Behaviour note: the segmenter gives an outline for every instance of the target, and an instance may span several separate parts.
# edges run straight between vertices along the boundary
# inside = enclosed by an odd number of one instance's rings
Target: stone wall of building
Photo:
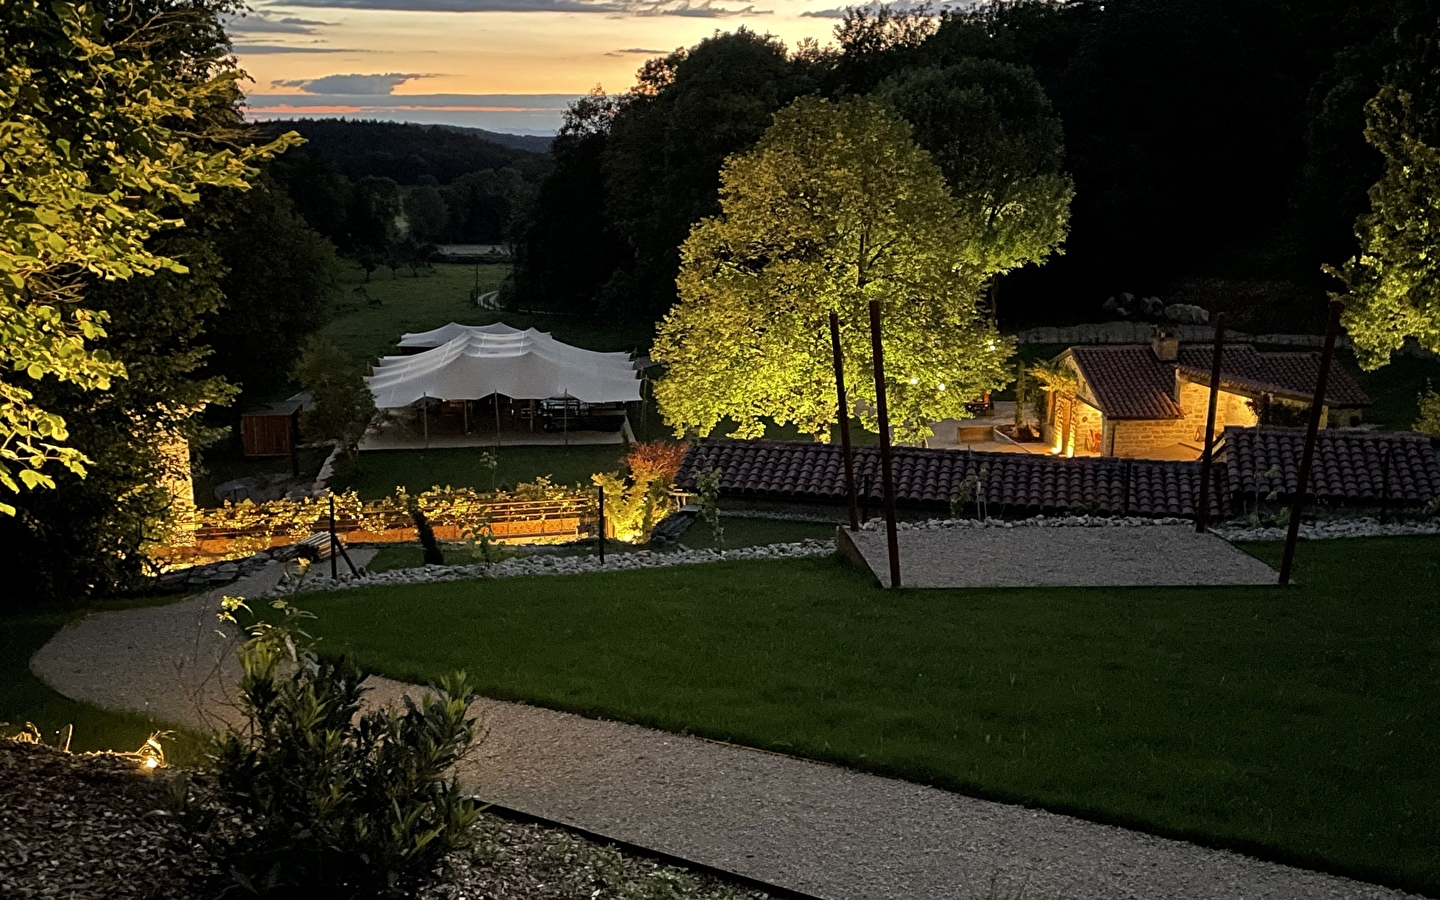
[[[1180,419],[1150,420],[1127,420],[1108,423],[1104,446],[1109,455],[1120,457],[1143,457],[1178,444],[1202,447],[1208,408],[1209,391],[1206,386],[1181,379],[1179,385],[1179,404],[1185,415]],[[1252,426],[1257,423],[1254,413],[1243,395],[1221,391],[1218,398],[1215,432],[1217,436],[1228,426]]]

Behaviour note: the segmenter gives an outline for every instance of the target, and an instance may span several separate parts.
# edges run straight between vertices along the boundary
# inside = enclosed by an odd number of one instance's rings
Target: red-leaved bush
[[[658,479],[668,487],[673,481],[689,448],[684,442],[679,444],[662,441],[632,443],[626,454],[624,460],[634,480],[639,483]]]

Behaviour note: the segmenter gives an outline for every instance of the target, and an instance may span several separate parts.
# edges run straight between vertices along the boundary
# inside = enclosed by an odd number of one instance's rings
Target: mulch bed
[[[145,774],[133,761],[104,755],[70,755],[45,746],[0,739],[0,899],[63,898],[67,900],[201,900],[210,894],[199,886],[214,870],[185,847],[179,823],[167,813],[169,784],[176,773],[166,770]],[[419,893],[420,900],[763,900],[767,895],[589,841],[564,830],[483,815],[477,824],[474,847],[451,858],[444,879]]]
[[[177,824],[165,814],[169,773],[144,774],[134,761],[101,755],[71,755],[43,746],[0,739],[0,896],[10,900],[37,898],[90,898],[116,900],[195,897],[191,879],[204,876],[205,867],[179,848]]]

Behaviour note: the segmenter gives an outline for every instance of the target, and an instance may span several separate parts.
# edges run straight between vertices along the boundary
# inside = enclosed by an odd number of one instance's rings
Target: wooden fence
[[[417,499],[439,541],[460,541],[486,533],[493,539],[508,542],[562,541],[579,539],[598,530],[597,498],[588,492],[532,499],[501,499],[468,491],[445,491],[423,493]],[[173,538],[151,549],[151,555],[168,565],[205,559],[231,558],[295,543],[331,527],[328,498],[311,500],[231,504],[215,509],[195,509],[188,523],[176,529]],[[336,497],[334,525],[336,532],[351,542],[413,542],[419,538],[404,500],[393,498],[363,504],[352,494]]]

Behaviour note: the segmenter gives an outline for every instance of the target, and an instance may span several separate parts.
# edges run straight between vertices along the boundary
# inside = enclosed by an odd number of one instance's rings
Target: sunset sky
[[[830,44],[842,3],[827,0],[584,0],[255,0],[252,13],[229,22],[238,57],[255,82],[249,86],[251,115],[258,118],[346,114],[357,117],[465,125],[521,133],[553,133],[566,102],[599,84],[609,91],[624,91],[644,59],[693,44],[716,31],[730,31],[742,25],[779,36],[792,48],[804,36]]]

